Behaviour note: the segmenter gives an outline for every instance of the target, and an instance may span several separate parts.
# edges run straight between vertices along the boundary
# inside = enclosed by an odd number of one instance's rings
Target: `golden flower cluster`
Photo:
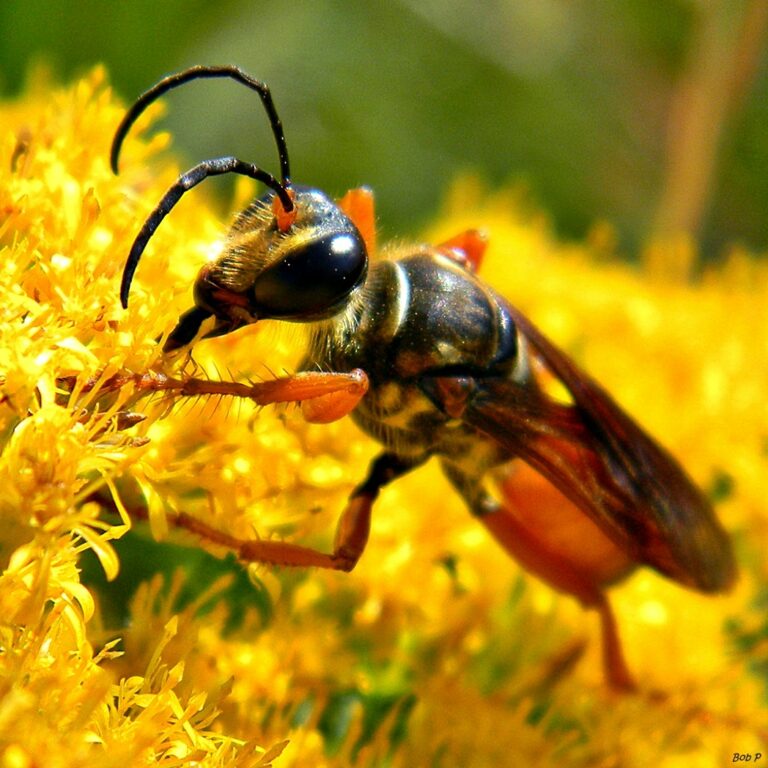
[[[69,89],[33,86],[21,101],[0,107],[0,436],[0,765],[5,766],[363,766],[715,766],[768,747],[762,719],[768,680],[768,628],[757,607],[766,597],[764,488],[768,455],[764,394],[768,373],[768,268],[737,248],[721,264],[692,273],[696,249],[685,239],[649,247],[643,266],[631,267],[617,257],[610,227],[599,224],[585,244],[565,245],[553,237],[545,219],[510,192],[491,197],[469,179],[458,183],[429,239],[436,241],[481,223],[494,235],[482,274],[590,370],[677,455],[717,501],[719,513],[734,537],[743,577],[731,595],[715,599],[693,594],[642,570],[612,592],[630,663],[642,682],[640,694],[614,699],[601,683],[596,618],[521,572],[471,519],[431,464],[387,488],[376,505],[370,544],[353,574],[249,567],[250,581],[223,548],[177,528],[180,513],[241,539],[278,536],[328,550],[336,517],[377,448],[348,421],[310,427],[293,407],[258,409],[247,401],[143,394],[135,385],[109,386],[116,373],[172,372],[156,341],[190,304],[189,287],[223,231],[203,191],[187,196],[157,232],[138,271],[129,310],[121,309],[116,292],[126,255],[140,223],[179,173],[160,154],[166,135],[128,141],[119,179],[108,170],[109,143],[122,112],[99,69]],[[196,346],[195,363],[201,375],[254,381],[296,367],[303,349],[301,331],[266,322]],[[237,204],[244,204],[255,189],[246,182],[237,185]],[[158,112],[153,109],[138,125],[139,135]]]

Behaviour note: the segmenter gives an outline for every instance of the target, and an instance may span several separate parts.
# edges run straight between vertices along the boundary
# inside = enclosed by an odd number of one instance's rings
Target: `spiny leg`
[[[93,392],[96,396],[112,393],[129,386],[133,386],[138,394],[151,394],[157,392],[166,392],[184,397],[211,396],[229,396],[249,399],[256,404],[262,406],[279,403],[300,402],[305,419],[313,423],[326,423],[337,420],[353,410],[368,390],[368,378],[364,371],[356,369],[347,373],[309,371],[265,381],[246,384],[232,381],[216,381],[194,377],[174,378],[158,372],[137,373],[122,372],[107,378],[95,377],[83,383],[72,377],[61,378],[58,382],[59,386],[72,393],[76,388],[79,395]]]
[[[168,517],[174,524],[212,543],[234,551],[241,561],[293,567],[318,567],[335,570],[349,571],[353,569],[365,549],[369,535],[372,506],[381,488],[422,463],[426,458],[415,461],[404,460],[392,453],[383,453],[372,462],[366,479],[354,489],[337,525],[332,553],[324,553],[312,548],[288,542],[265,540],[243,540],[232,536],[182,512]],[[104,506],[116,511],[118,506],[109,494],[99,491],[92,498]],[[145,509],[129,509],[129,516],[146,519],[147,513]]]
[[[287,566],[314,566],[346,571],[352,570],[365,549],[369,535],[372,506],[382,487],[418,466],[423,460],[415,462],[404,460],[392,453],[383,453],[372,462],[366,479],[354,489],[339,519],[336,530],[332,553],[328,554],[300,545],[282,542],[254,540],[243,542],[238,551],[239,558],[248,562],[259,562]]]

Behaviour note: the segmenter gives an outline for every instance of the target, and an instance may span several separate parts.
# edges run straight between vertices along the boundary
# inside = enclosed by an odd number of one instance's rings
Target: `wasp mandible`
[[[604,666],[608,683],[619,690],[635,686],[624,659],[606,588],[642,563],[687,587],[717,593],[733,583],[735,567],[730,543],[711,506],[677,461],[616,404],[610,395],[521,313],[476,276],[486,241],[474,230],[436,246],[419,244],[376,247],[372,194],[366,189],[353,190],[336,203],[318,188],[292,184],[285,136],[268,87],[235,66],[196,66],[165,78],[137,99],[116,131],[110,160],[116,173],[121,145],[133,123],[151,102],[172,89],[199,78],[229,78],[257,92],[266,112],[279,155],[280,178],[232,156],[205,160],[182,175],[159,202],[137,235],[124,270],[120,294],[124,308],[139,259],[157,227],[185,193],[210,176],[234,172],[261,181],[268,190],[234,218],[221,256],[201,269],[194,286],[194,307],[183,314],[165,342],[165,352],[190,346],[197,338],[223,335],[265,318],[310,324],[311,340],[303,368],[331,372],[316,375],[326,383],[360,368],[367,375],[368,390],[351,413],[357,424],[383,446],[341,515],[331,554],[287,542],[223,540],[235,546],[242,561],[351,570],[363,553],[368,538],[372,506],[381,488],[434,457],[471,512],[524,568],[601,615]],[[324,422],[350,409],[333,395],[311,389],[301,397],[314,404],[306,416]],[[522,463],[522,470],[508,473],[495,496],[488,488],[491,472]],[[536,498],[519,490],[532,472],[549,482]],[[551,376],[568,391],[570,403],[551,397],[542,379]]]

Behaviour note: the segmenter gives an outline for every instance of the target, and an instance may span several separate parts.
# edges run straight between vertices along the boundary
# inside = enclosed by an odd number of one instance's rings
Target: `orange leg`
[[[348,191],[338,202],[339,208],[350,218],[362,235],[369,255],[373,256],[376,252],[376,231],[374,198],[372,190],[367,187],[361,187]]]
[[[364,551],[369,535],[372,506],[382,487],[414,468],[424,460],[412,462],[402,460],[393,454],[385,453],[374,459],[365,481],[354,490],[338,522],[332,552],[324,553],[312,548],[288,542],[265,540],[243,540],[232,536],[182,512],[169,517],[176,526],[184,529],[214,544],[234,551],[240,560],[247,562],[257,562],[281,566],[314,567],[346,571],[352,570]],[[104,492],[98,492],[91,498],[117,512],[117,506],[114,500]],[[147,512],[143,509],[131,509],[129,513],[131,517],[146,518]]]
[[[120,373],[106,379],[96,377],[82,384],[74,377],[60,380],[59,384],[71,392],[105,394],[132,385],[139,393],[167,392],[181,396],[217,395],[247,398],[261,406],[279,403],[300,402],[305,419],[313,423],[326,423],[342,418],[355,408],[368,389],[368,377],[362,370],[357,369],[347,373],[303,372],[266,381],[249,384],[193,378],[174,378],[155,372],[136,374],[128,372]]]
[[[488,244],[487,234],[481,230],[469,229],[438,245],[437,249],[442,253],[463,266],[469,271],[478,272]]]
[[[285,542],[252,540],[237,543],[236,550],[240,559],[247,562],[259,562],[284,566],[317,567],[346,571],[352,570],[363,553],[369,535],[372,506],[382,487],[414,468],[421,462],[404,461],[394,454],[383,453],[373,461],[366,480],[353,491],[337,525],[332,553],[328,554],[303,546]]]
[[[256,562],[279,566],[314,567],[346,571],[352,570],[365,549],[369,534],[372,505],[375,497],[368,493],[351,497],[339,520],[332,553],[324,553],[312,548],[288,542],[268,540],[242,540],[220,531],[185,513],[180,513],[171,518],[176,525],[214,544],[225,547],[235,552],[242,562]]]

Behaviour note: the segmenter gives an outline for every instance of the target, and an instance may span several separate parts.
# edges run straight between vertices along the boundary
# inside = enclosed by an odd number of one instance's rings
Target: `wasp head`
[[[228,78],[259,94],[274,138],[280,164],[280,179],[257,166],[229,155],[200,162],[179,177],[151,212],[135,239],[124,268],[120,290],[121,304],[127,309],[130,288],[139,260],[158,226],[186,193],[209,177],[235,172],[265,184],[270,191],[236,216],[221,255],[201,270],[194,287],[195,307],[183,315],[165,343],[165,352],[191,344],[206,320],[213,317],[216,325],[206,336],[222,335],[266,317],[305,323],[330,318],[342,309],[353,290],[364,281],[367,270],[367,252],[361,233],[333,201],[319,190],[291,184],[288,152],[283,129],[268,86],[236,66],[196,66],[165,77],[140,96],[124,115],[114,137],[109,161],[116,174],[121,147],[129,129],[150,104],[169,91],[197,79]]]
[[[314,188],[292,187],[295,216],[287,225],[280,217],[282,210],[273,190],[257,200],[236,217],[219,258],[201,268],[194,287],[195,307],[183,315],[166,341],[165,351],[172,351],[190,343],[206,319],[213,316],[217,322],[207,337],[223,335],[260,319],[272,318],[296,322],[310,322],[331,317],[343,309],[355,288],[361,285],[367,272],[367,253],[363,238],[353,223],[326,194]]]

